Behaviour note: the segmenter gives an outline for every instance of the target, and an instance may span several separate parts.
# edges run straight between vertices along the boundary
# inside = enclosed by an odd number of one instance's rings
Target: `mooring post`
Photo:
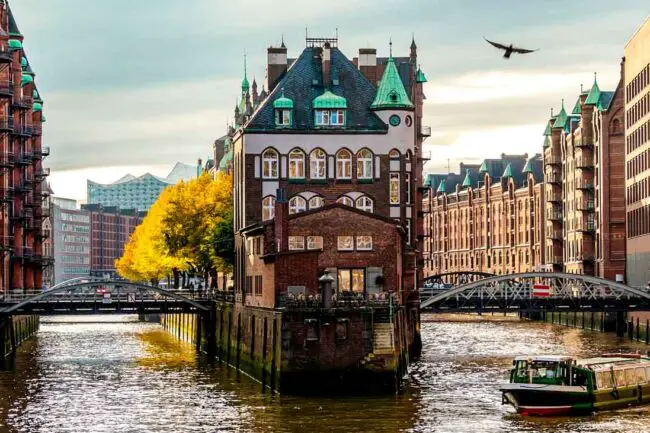
[[[16,335],[14,324],[14,322],[11,315],[10,317],[9,315],[9,319],[8,321],[9,325],[10,337],[11,348],[10,349],[10,356],[15,356],[17,346]]]

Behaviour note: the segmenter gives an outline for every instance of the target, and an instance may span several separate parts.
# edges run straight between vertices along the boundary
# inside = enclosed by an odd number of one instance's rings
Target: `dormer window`
[[[316,126],[344,126],[346,123],[346,118],[347,100],[343,97],[335,94],[328,90],[326,90],[323,94],[314,99],[312,103],[312,107],[314,110],[314,122]]]
[[[292,126],[292,115],[294,106],[293,105],[293,101],[284,95],[284,89],[282,89],[281,96],[275,100],[274,99],[273,105],[275,113],[275,122],[276,126]]]

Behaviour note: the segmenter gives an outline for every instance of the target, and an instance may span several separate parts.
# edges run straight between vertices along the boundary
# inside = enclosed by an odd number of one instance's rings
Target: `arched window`
[[[306,200],[300,196],[293,196],[289,201],[289,214],[293,214],[305,211],[306,209]]]
[[[310,179],[326,179],[326,156],[325,152],[321,149],[314,149],[310,155]]]
[[[269,179],[274,179],[278,178],[278,154],[275,150],[271,149],[267,149],[262,156],[262,177]]]
[[[360,197],[356,200],[356,207],[357,209],[372,213],[373,211],[373,201],[370,197],[364,196]]]
[[[389,155],[390,159],[399,159],[400,157],[400,152],[396,149],[394,149],[390,151]]]
[[[373,156],[371,152],[367,149],[361,149],[357,154],[357,178],[362,179],[372,179],[373,175],[372,173],[373,169]]]
[[[354,205],[354,204],[353,200],[349,197],[345,196],[342,196],[337,199],[337,203],[340,203],[347,206],[353,207]]]
[[[262,207],[263,205],[262,214],[262,219],[265,220],[269,220],[274,218],[275,202],[275,197],[271,196],[270,196],[263,198]]]
[[[347,150],[343,149],[338,152],[336,156],[337,172],[337,179],[351,179],[351,163],[352,165],[351,157],[351,153]]]
[[[309,209],[316,209],[321,207],[324,206],[324,201],[322,197],[318,196],[313,196],[309,201]]]
[[[298,149],[293,149],[289,154],[289,179],[305,179],[305,156],[303,152]]]
[[[405,155],[405,160],[408,162],[412,161],[411,160],[411,151],[409,150],[408,149]]]

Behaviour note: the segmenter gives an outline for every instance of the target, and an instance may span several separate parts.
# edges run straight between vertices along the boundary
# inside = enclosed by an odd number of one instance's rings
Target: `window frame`
[[[276,126],[291,126],[292,122],[292,110],[284,108],[275,109],[275,122]]]
[[[288,250],[292,251],[296,251],[305,250],[305,237],[303,236],[288,236]],[[292,243],[293,240],[293,245]]]
[[[394,205],[400,205],[400,185],[401,187],[400,178],[400,172],[391,172],[389,175],[389,204]]]
[[[356,244],[356,250],[361,251],[372,251],[373,249],[373,241],[372,236],[368,235],[358,235],[355,240]],[[362,242],[361,243],[362,239],[364,242],[364,246],[360,246]]]
[[[309,155],[310,163],[310,179],[319,180],[327,179],[327,154],[324,150],[320,148],[316,148],[311,151]],[[318,173],[321,168],[322,170],[322,177]],[[322,152],[322,157],[317,155],[318,152]]]
[[[262,159],[262,179],[279,179],[279,154],[274,148],[268,148],[263,151],[261,161]],[[272,157],[266,155],[272,153],[276,156]]]
[[[308,208],[309,210],[316,209],[323,207],[325,204],[323,197],[318,195],[311,197],[308,201]],[[311,203],[316,200],[320,200],[320,204],[315,206]]]
[[[336,179],[343,180],[352,180],[352,152],[346,149],[340,149],[336,154]],[[348,157],[344,158],[340,155],[347,152]]]
[[[307,209],[307,202],[303,197],[299,195],[295,195],[289,199],[289,215],[290,215],[306,211]],[[302,206],[299,205],[301,202]]]
[[[337,236],[337,251],[354,251],[354,236],[348,235],[341,235]],[[342,246],[342,240],[347,239],[349,238],[350,243],[350,247]]]
[[[350,292],[366,294],[366,268],[337,268],[337,292]],[[355,290],[355,273],[357,276],[361,273],[361,277],[362,285],[361,290]],[[347,279],[349,286],[344,290],[340,289],[343,287],[342,280],[344,279],[340,278],[345,274],[347,274]]]
[[[358,151],[356,155],[357,163],[357,178],[367,180],[373,179],[373,162],[374,156],[372,152],[367,148],[363,148]]]
[[[355,208],[366,212],[373,213],[374,211],[374,200],[368,196],[367,195],[363,195],[363,196],[357,198],[354,202],[354,206]],[[367,201],[365,200],[369,201],[369,205],[368,207],[368,203],[363,204],[359,204],[363,201]]]
[[[262,201],[262,221],[266,221],[274,219],[275,205],[276,198],[273,196],[265,196]],[[268,218],[265,218],[265,213],[268,213]]]
[[[298,148],[294,148],[289,152],[288,159],[288,179],[306,179],[305,166],[305,152]],[[293,169],[296,173],[291,173]]]
[[[309,250],[316,250],[323,249],[323,237],[321,236],[307,236],[306,243],[306,249]],[[313,244],[314,241],[319,241],[314,243]]]
[[[346,206],[353,207],[355,206],[355,201],[351,198],[349,196],[344,195],[340,197],[339,197],[336,202],[342,204]],[[347,203],[349,200],[349,204]]]

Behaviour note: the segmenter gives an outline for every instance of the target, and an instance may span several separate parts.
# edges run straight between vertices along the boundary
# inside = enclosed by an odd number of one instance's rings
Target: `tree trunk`
[[[178,289],[179,287],[179,272],[177,268],[174,268],[173,270],[174,288],[174,289]]]

